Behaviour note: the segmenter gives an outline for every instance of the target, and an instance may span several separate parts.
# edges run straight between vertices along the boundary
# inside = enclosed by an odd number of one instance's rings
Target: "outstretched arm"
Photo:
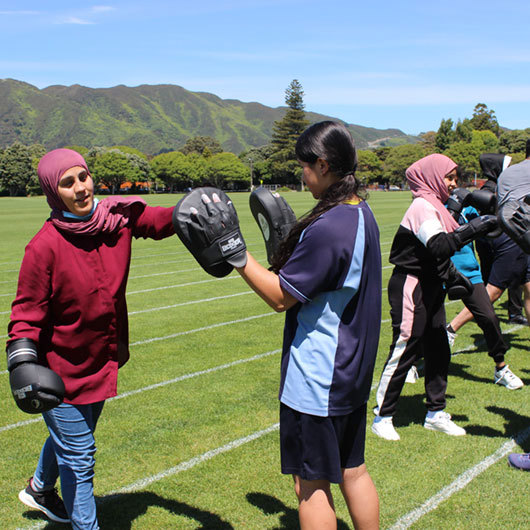
[[[294,306],[299,301],[280,286],[279,276],[265,268],[255,260],[251,254],[247,252],[247,262],[245,266],[236,269],[247,283],[268,305],[278,312],[283,312]]]

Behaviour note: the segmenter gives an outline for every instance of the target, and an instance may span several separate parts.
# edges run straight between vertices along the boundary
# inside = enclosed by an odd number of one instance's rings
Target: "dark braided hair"
[[[290,257],[304,229],[325,212],[356,195],[361,196],[366,195],[361,191],[359,182],[355,177],[355,171],[357,167],[357,157],[354,142],[348,130],[341,124],[331,121],[324,121],[314,124],[307,128],[300,136],[297,141],[295,150],[298,161],[314,164],[320,158],[326,161],[330,172],[340,179],[327,188],[314,208],[299,219],[272,257],[271,270],[277,274]]]

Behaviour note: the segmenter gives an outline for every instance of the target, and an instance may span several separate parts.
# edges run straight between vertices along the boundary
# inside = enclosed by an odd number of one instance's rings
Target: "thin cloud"
[[[93,6],[89,9],[80,11],[75,14],[60,16],[56,21],[57,24],[91,25],[97,24],[93,17],[95,17],[98,15],[111,12],[115,10],[115,8],[111,6],[99,5],[97,6]]]
[[[57,23],[60,24],[65,24],[84,25],[90,25],[94,24],[94,22],[89,20],[80,18],[75,16],[69,16],[62,18],[58,19]]]

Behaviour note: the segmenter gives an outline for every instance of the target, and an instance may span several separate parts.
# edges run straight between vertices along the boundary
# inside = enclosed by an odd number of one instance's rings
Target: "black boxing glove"
[[[470,204],[471,192],[464,188],[455,188],[452,192],[446,203],[446,207],[453,217],[458,221],[459,216],[461,212],[464,207]]]
[[[481,188],[481,189],[473,191],[470,195],[468,204],[474,207],[478,211],[480,215],[495,214],[497,205],[497,202],[495,193],[485,188]]]
[[[38,364],[38,358],[36,345],[31,339],[24,338],[11,341],[7,347],[7,361],[11,390],[17,405],[22,411],[32,414],[41,413],[50,410],[63,402],[65,390],[64,384],[60,376],[48,368]]]
[[[453,232],[448,235],[454,239],[457,251],[473,241],[478,237],[485,235],[490,237],[494,237],[500,235],[497,217],[494,215],[483,215],[473,219],[467,223],[459,227]]]
[[[473,285],[470,280],[456,269],[453,264],[449,269],[448,279],[445,283],[449,300],[456,300],[465,298],[473,293]]]

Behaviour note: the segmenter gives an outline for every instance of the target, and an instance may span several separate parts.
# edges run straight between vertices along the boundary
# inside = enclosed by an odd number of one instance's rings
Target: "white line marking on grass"
[[[165,386],[192,378],[212,373],[245,363],[257,360],[279,353],[282,350],[275,350],[263,353],[247,358],[240,359],[227,363],[203,370],[186,374],[170,380],[164,381],[123,393],[108,399],[107,401],[119,400],[129,396],[139,394],[147,391]],[[1,432],[43,421],[42,415],[34,419],[24,421],[0,427],[0,432]]]
[[[180,254],[184,255],[187,253],[184,251],[179,251],[169,252],[154,254],[150,254],[142,256],[135,255],[137,252],[137,250],[133,250],[134,255],[131,256],[131,260],[136,260],[162,256],[172,255],[176,255]]]
[[[231,275],[221,278],[217,278],[209,279],[198,281],[160,287],[142,290],[134,291],[127,292],[127,295],[138,294],[160,290],[183,287],[200,284],[219,281],[234,279],[240,279],[240,275]]]
[[[172,305],[159,307],[148,309],[129,312],[128,313],[129,316],[143,313],[174,308],[189,305],[215,301],[217,300],[226,299],[249,294],[253,294],[255,291],[246,291],[244,292],[236,293],[234,294],[216,297],[198,300],[190,301]]]
[[[193,260],[195,259],[192,258],[188,259],[183,259],[164,261],[158,261],[156,262],[156,266],[161,265],[177,263],[181,263],[184,261],[195,261]],[[155,266],[151,263],[143,263],[141,264],[131,264],[130,270],[131,268],[131,270],[139,268],[150,267],[151,267]]]
[[[467,470],[458,477],[452,483],[445,487],[419,507],[413,510],[396,521],[390,528],[390,530],[398,530],[408,528],[423,516],[437,508],[441,503],[468,485],[474,479],[479,475],[501,459],[508,455],[517,445],[521,445],[530,435],[530,427],[528,427],[520,432],[512,439],[505,443],[496,451],[471,468]]]
[[[247,436],[232,441],[224,445],[192,458],[173,467],[130,484],[118,490],[111,492],[98,500],[97,505],[103,504],[123,494],[141,490],[151,484],[190,469],[219,455],[230,451],[248,443],[258,439],[279,429],[279,423],[276,423],[263,430],[257,431]],[[42,521],[26,528],[22,530],[34,530],[43,528],[49,523],[46,521]]]
[[[0,432],[1,432],[28,425],[31,424],[43,421],[43,420],[42,416],[40,416],[36,418],[31,420],[22,421],[14,424],[10,424],[5,426],[0,427]]]
[[[160,337],[156,337],[135,342],[130,344],[130,347],[154,342],[158,341],[165,340],[201,331],[209,330],[215,328],[237,323],[249,321],[256,319],[270,316],[279,314],[275,312],[271,312],[266,314],[256,315],[231,321],[223,322],[186,331],[184,331]]]
[[[263,430],[255,432],[249,435],[232,441],[227,444],[206,452],[189,460],[161,472],[128,485],[104,497],[106,499],[112,496],[135,491],[142,489],[155,482],[169,477],[183,471],[189,470],[197,465],[213,458],[223,453],[230,451],[254,440],[258,439],[279,429],[279,422]]]
[[[144,278],[160,276],[173,274],[177,274],[187,272],[191,272],[198,271],[197,267],[195,267],[191,269],[177,270],[165,272],[146,274],[145,275],[131,276],[127,279],[130,280],[140,279]]]
[[[106,401],[110,401],[117,400],[147,391],[196,377],[212,373],[256,360],[267,357],[280,352],[281,350],[277,349],[272,351],[256,355],[252,357],[241,359],[228,363],[207,369],[183,375],[176,378],[151,385],[138,389],[122,393]]]

